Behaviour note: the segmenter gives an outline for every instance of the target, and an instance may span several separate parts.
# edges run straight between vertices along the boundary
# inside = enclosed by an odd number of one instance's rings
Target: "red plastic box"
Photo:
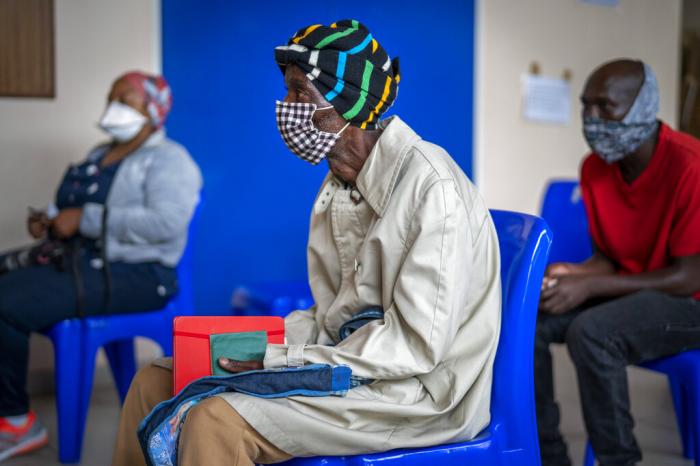
[[[267,331],[268,344],[284,344],[284,320],[280,317],[243,317],[221,316],[183,316],[174,318],[174,371],[174,395],[188,384],[195,380],[212,374],[209,335],[214,334],[259,331]]]

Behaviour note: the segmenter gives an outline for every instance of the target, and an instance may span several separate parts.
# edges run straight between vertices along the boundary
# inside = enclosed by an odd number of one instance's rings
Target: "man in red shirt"
[[[543,466],[571,465],[559,428],[559,410],[554,397],[550,343],[565,343],[576,367],[586,428],[595,454],[601,466],[633,465],[641,460],[641,453],[633,434],[633,420],[630,413],[626,366],[700,347],[700,151],[700,141],[670,128],[656,119],[658,108],[658,89],[652,69],[644,63],[630,60],[617,60],[597,68],[588,79],[582,96],[584,135],[593,153],[586,158],[581,168],[581,186],[595,252],[591,258],[581,264],[559,263],[550,265],[544,279],[536,334],[535,367],[538,424]]]

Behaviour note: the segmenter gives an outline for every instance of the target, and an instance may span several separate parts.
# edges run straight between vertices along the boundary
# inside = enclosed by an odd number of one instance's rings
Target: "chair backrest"
[[[585,209],[578,182],[574,180],[555,180],[550,182],[546,190],[542,205],[541,216],[548,224],[554,236],[554,240],[550,257],[550,263],[559,262],[581,262],[589,258],[592,254],[592,243],[590,237]]]
[[[169,307],[174,310],[176,315],[195,315],[194,302],[194,294],[192,282],[194,262],[193,259],[193,252],[195,240],[197,236],[197,231],[199,214],[203,203],[200,199],[200,204],[196,207],[189,225],[187,243],[179,262],[177,266],[178,282],[178,294],[169,302]]]
[[[501,258],[501,271],[503,302],[500,338],[495,361],[491,406],[491,433],[498,432],[504,444],[503,448],[520,448],[526,445],[536,445],[537,437],[534,401],[534,336],[540,290],[552,240],[551,233],[546,223],[540,218],[520,213],[495,210],[491,212],[498,236]]]

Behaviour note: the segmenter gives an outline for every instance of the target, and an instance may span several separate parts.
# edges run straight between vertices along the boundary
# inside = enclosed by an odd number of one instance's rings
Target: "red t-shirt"
[[[590,231],[595,245],[606,256],[617,264],[619,272],[625,274],[635,274],[651,271],[669,266],[672,258],[700,254],[700,141],[684,133],[673,130],[661,123],[658,144],[648,165],[638,178],[628,185],[624,180],[618,164],[607,164],[595,154],[591,154],[584,160],[581,171],[581,189],[586,208]],[[700,290],[693,296],[700,300]]]

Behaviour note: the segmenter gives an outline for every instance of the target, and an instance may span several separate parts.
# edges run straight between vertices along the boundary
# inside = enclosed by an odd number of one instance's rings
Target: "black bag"
[[[67,242],[57,239],[46,239],[41,242],[13,250],[6,253],[0,257],[0,275],[19,269],[29,267],[35,265],[54,265],[62,269],[66,268],[65,257],[68,250],[71,249]]]
[[[51,236],[37,243],[10,251],[0,256],[0,275],[19,269],[37,265],[47,266],[52,265],[62,271],[66,270],[70,271],[73,277],[76,290],[76,313],[78,317],[84,317],[84,304],[85,292],[83,278],[80,268],[80,252],[84,245],[83,236],[77,235],[68,239],[59,239]],[[105,283],[103,306],[104,312],[109,309],[111,298],[112,285],[110,265],[107,259],[107,246],[106,235],[108,210],[105,206],[102,219],[102,233],[97,244],[102,262],[102,267]]]

